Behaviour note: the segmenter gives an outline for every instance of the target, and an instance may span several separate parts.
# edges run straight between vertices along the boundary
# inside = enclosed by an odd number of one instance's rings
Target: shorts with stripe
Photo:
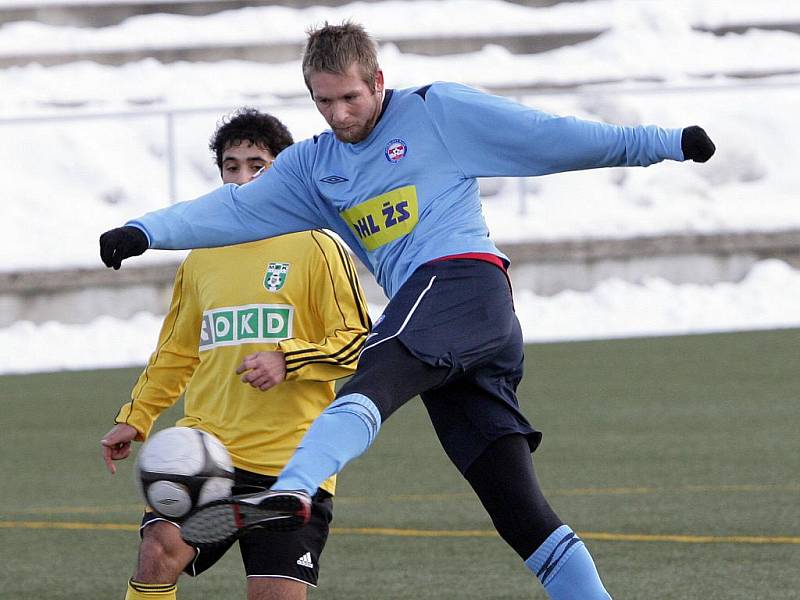
[[[321,488],[313,498],[311,520],[306,526],[292,532],[272,532],[255,529],[238,540],[245,571],[248,577],[273,577],[293,579],[316,587],[319,575],[320,557],[326,543],[332,518],[332,496]],[[277,478],[236,469],[234,494],[255,492],[270,488]],[[197,551],[196,558],[183,571],[189,575],[196,576],[213,566],[228,550],[233,544]],[[147,510],[143,516],[139,535],[149,524],[159,521],[169,521],[180,527],[180,521],[167,519]]]
[[[338,394],[361,393],[372,399],[378,407],[384,420],[403,404],[418,393],[422,398],[441,443],[453,462],[463,474],[491,442],[506,435],[519,433],[525,436],[532,452],[542,438],[520,411],[516,393],[523,371],[523,347],[521,329],[513,308],[513,300],[507,275],[498,267],[485,261],[456,259],[429,263],[421,267],[403,284],[374,325],[360,357],[357,371]]]

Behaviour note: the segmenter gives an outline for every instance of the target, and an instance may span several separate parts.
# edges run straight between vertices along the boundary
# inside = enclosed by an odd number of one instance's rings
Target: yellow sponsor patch
[[[348,224],[367,250],[374,250],[411,232],[418,223],[418,200],[415,186],[411,185],[396,189],[372,198],[358,205],[341,212],[341,216]]]

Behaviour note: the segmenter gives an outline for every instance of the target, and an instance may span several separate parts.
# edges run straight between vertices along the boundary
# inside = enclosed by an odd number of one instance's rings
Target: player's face
[[[345,74],[338,74],[323,72],[313,72],[309,77],[309,84],[316,107],[325,119],[339,140],[346,143],[357,143],[365,139],[373,129],[380,114],[383,97],[384,82],[382,70],[376,72],[375,84],[372,88],[363,80],[359,64],[353,63]]]
[[[263,168],[268,169],[275,157],[267,150],[246,140],[234,140],[223,150],[221,174],[223,183],[234,183],[240,185],[248,182]]]

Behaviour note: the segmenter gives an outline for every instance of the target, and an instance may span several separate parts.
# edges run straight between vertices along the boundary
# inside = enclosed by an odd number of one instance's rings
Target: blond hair
[[[340,25],[331,25],[326,22],[323,27],[307,30],[308,38],[302,61],[303,76],[309,91],[313,94],[309,81],[310,75],[315,72],[324,72],[338,74],[345,74],[353,63],[359,65],[363,81],[373,90],[375,86],[376,74],[379,68],[377,57],[377,44],[360,24],[345,21]]]

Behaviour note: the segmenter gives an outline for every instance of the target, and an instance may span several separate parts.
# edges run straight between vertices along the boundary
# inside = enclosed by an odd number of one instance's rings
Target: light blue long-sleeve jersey
[[[289,147],[280,154],[270,170],[244,186],[228,184],[200,198],[155,211],[127,223],[145,230],[152,248],[175,249],[229,245],[322,226],[337,232],[372,272],[390,298],[419,265],[439,257],[465,253],[489,253],[507,259],[492,242],[482,214],[476,177],[531,176],[609,166],[646,166],[666,159],[683,160],[681,130],[653,127],[624,127],[555,116],[455,83],[435,83],[427,87],[387,91],[380,120],[366,139],[356,144],[342,143],[329,131]]]

